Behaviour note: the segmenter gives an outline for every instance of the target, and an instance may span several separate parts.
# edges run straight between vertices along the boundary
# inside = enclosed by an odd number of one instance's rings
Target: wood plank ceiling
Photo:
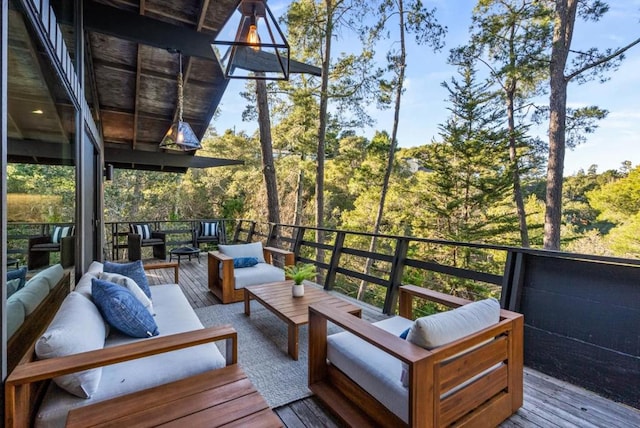
[[[85,94],[104,142],[106,163],[112,154],[115,166],[136,168],[136,161],[149,152],[160,152],[158,145],[176,114],[179,61],[178,50],[183,54],[184,94],[184,117],[199,138],[203,137],[227,86],[227,82],[209,44],[237,6],[240,0],[88,0],[83,3],[85,34]],[[57,83],[44,53],[31,34],[18,8],[11,11],[9,22],[9,149],[17,152],[11,161],[24,161],[26,151],[24,142],[49,144],[72,143],[75,130],[73,110],[68,98]],[[71,55],[74,56],[72,23],[74,12],[72,0],[50,0],[60,24]],[[221,158],[216,162],[189,161],[175,162],[177,170],[184,171],[186,166],[218,165],[226,163]],[[146,164],[140,169],[164,169],[167,156],[154,156],[155,164]],[[35,110],[43,110],[43,114],[35,114]],[[235,160],[226,164],[241,163]]]

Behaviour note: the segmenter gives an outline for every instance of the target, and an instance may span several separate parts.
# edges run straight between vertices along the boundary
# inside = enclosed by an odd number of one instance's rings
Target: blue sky
[[[600,122],[598,130],[588,136],[587,142],[572,150],[567,150],[565,161],[565,175],[571,175],[581,168],[585,170],[592,164],[598,165],[598,171],[618,169],[624,160],[630,160],[634,166],[640,163],[640,44],[627,52],[625,60],[617,71],[610,74],[611,79],[603,84],[595,82],[579,85],[574,82],[570,83],[568,93],[568,106],[573,107],[596,105],[609,111],[608,117]],[[399,147],[413,147],[427,143],[437,136],[439,124],[444,123],[448,115],[446,99],[447,94],[441,83],[456,74],[455,68],[445,64],[449,49],[467,42],[471,11],[476,2],[468,0],[436,0],[425,4],[437,7],[437,16],[441,24],[448,27],[445,47],[441,53],[433,53],[427,47],[415,45],[412,39],[408,46],[406,91],[402,101],[398,138]],[[580,50],[593,46],[614,48],[625,45],[640,36],[640,0],[617,0],[609,2],[610,10],[602,21],[595,23],[577,22],[574,34],[573,49]],[[229,129],[244,130],[251,134],[257,129],[257,122],[242,122],[241,114],[246,102],[238,94],[244,90],[244,81],[232,79],[222,100],[221,115],[212,123],[219,132]],[[378,130],[392,130],[393,110],[379,111],[372,107],[369,111],[376,121],[374,127],[361,130],[360,134],[370,137]],[[283,13],[288,1],[270,0],[269,5],[276,17]],[[350,50],[349,36],[345,34],[334,46],[334,53]],[[546,125],[535,131],[539,136],[546,140]],[[378,46],[379,57],[384,58],[386,46]],[[549,101],[546,96],[539,100],[543,105]]]

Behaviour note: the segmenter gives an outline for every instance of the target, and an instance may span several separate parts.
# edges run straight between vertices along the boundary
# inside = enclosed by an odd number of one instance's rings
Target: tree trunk
[[[301,167],[299,170],[297,181],[296,197],[293,224],[296,225],[301,225],[302,213],[303,184],[304,180],[304,169]],[[304,154],[301,157],[301,164],[304,160]]]
[[[578,0],[557,0],[550,68],[550,93],[549,154],[547,176],[546,199],[544,234],[544,249],[560,250],[560,232],[562,213],[562,191],[565,147],[567,87],[568,81],[564,74],[575,22]]]
[[[327,122],[328,94],[329,69],[331,57],[331,45],[333,34],[333,9],[332,0],[325,0],[326,12],[326,24],[324,38],[324,52],[322,57],[320,105],[317,156],[316,185],[316,226],[318,229],[316,232],[316,241],[320,244],[324,243],[324,233],[321,229],[324,225],[324,176],[326,132]],[[316,254],[316,259],[319,263],[324,261],[324,250],[318,248]]]
[[[258,112],[258,119],[261,145],[263,173],[267,192],[268,214],[268,221],[274,223],[280,223],[280,218],[278,196],[276,174],[274,163],[270,123],[270,118],[266,84],[265,80],[256,80],[256,92]]]
[[[509,154],[512,170],[514,199],[518,216],[521,241],[522,247],[529,247],[530,245],[528,234],[528,229],[526,219],[526,214],[521,186],[518,161],[514,111],[514,102],[515,84],[509,88],[507,95],[507,111],[509,139]]]
[[[405,33],[403,0],[398,0],[399,25],[400,35],[400,56],[396,62],[397,78],[397,85],[395,89],[394,112],[394,119],[389,150],[388,161],[383,180],[379,204],[373,230],[374,236],[372,236],[369,252],[374,253],[377,247],[377,240],[376,235],[379,233],[384,213],[384,208],[394,161],[397,144],[397,135],[399,123],[399,117],[405,72],[406,64]],[[366,290],[367,282],[362,280],[359,287],[357,295],[357,300],[362,300]],[[367,258],[365,263],[364,274],[369,275],[373,263],[373,259]]]

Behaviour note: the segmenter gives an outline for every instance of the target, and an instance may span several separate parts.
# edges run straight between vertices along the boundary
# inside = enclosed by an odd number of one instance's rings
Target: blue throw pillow
[[[401,333],[399,337],[402,339],[406,340],[409,333],[411,329],[410,327],[409,327]]]
[[[21,268],[7,272],[6,277],[7,281],[8,281],[19,278],[21,280],[20,281],[16,290],[16,291],[20,289],[25,286],[26,280],[27,268],[26,266]]]
[[[135,281],[136,283],[151,300],[151,291],[149,285],[143,266],[142,261],[138,260],[130,263],[116,263],[105,261],[103,271],[109,273],[117,273],[128,277]]]
[[[239,258],[234,258],[234,268],[243,268],[250,267],[254,266],[258,264],[258,259],[255,257],[241,257]]]
[[[157,326],[153,317],[138,299],[126,288],[117,284],[94,278],[92,280],[92,295],[94,302],[102,315],[111,326],[129,336],[139,338],[143,338],[155,336],[159,334]]]

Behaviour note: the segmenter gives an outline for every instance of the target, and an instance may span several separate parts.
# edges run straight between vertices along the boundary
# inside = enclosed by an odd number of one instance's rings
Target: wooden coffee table
[[[319,303],[327,304],[355,315],[361,317],[362,308],[330,294],[322,289],[305,285],[305,294],[301,297],[292,297],[292,288],[293,281],[285,281],[283,282],[273,283],[244,287],[244,306],[246,315],[250,317],[250,300],[253,299],[257,301],[286,323],[288,327],[288,353],[294,360],[298,360],[299,350],[299,326],[308,324],[308,305]]]

